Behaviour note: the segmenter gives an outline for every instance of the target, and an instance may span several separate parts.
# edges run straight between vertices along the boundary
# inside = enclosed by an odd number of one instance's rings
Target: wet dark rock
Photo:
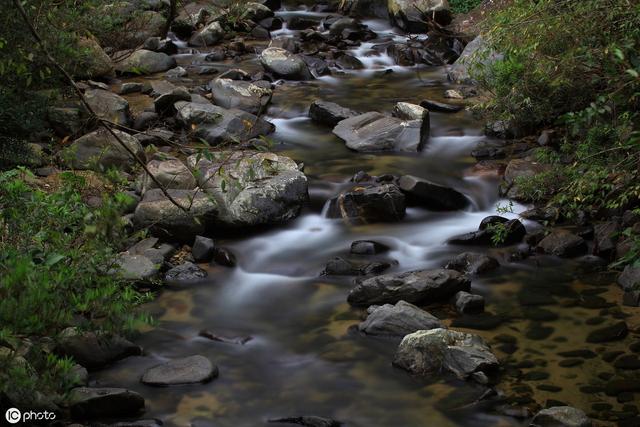
[[[119,336],[99,332],[81,331],[76,328],[66,328],[60,335],[55,350],[56,353],[62,356],[72,357],[75,361],[89,370],[93,370],[101,368],[109,364],[127,357],[142,354],[142,348]]]
[[[427,375],[447,371],[462,379],[466,379],[474,373],[492,371],[498,367],[498,361],[488,345],[480,336],[446,329],[434,329],[425,331],[418,331],[404,337],[396,352],[393,363],[396,366],[418,375]]]
[[[538,389],[544,391],[550,392],[554,392],[554,393],[562,391],[562,387],[557,386],[549,384],[540,384],[535,387]]]
[[[554,230],[541,241],[537,247],[545,253],[555,255],[561,257],[573,257],[583,255],[587,250],[587,245],[583,238],[565,230]]]
[[[452,16],[448,2],[440,0],[436,1],[428,0],[389,0],[387,4],[389,17],[392,23],[408,33],[422,33],[430,30],[424,15],[431,17],[440,25],[447,25],[452,21]]]
[[[218,376],[218,368],[212,364],[210,360],[203,356],[196,355],[178,359],[172,360],[163,364],[148,369],[141,378],[141,382],[148,385],[159,386],[167,386],[189,384],[202,383],[207,382]]]
[[[558,209],[554,207],[535,207],[520,213],[520,216],[525,219],[536,221],[556,221],[559,217],[560,214]]]
[[[506,157],[507,152],[503,145],[492,142],[482,142],[477,145],[475,149],[471,151],[471,155],[477,160],[500,159]]]
[[[178,53],[178,48],[176,44],[172,40],[168,39],[164,39],[164,40],[159,37],[151,37],[144,41],[143,49],[151,51],[164,53],[168,55],[174,55]]]
[[[628,335],[628,329],[626,323],[623,321],[595,330],[588,334],[587,338],[587,342],[592,343],[601,343],[615,341],[623,339]]]
[[[303,30],[317,27],[320,23],[316,20],[299,16],[292,16],[287,22],[287,28],[290,30]]]
[[[158,114],[154,112],[145,111],[139,114],[135,119],[133,126],[134,129],[141,131],[151,128],[159,122],[160,118]]]
[[[120,95],[131,94],[133,93],[142,92],[143,88],[144,87],[142,83],[134,82],[126,82],[128,83],[123,83],[118,91],[119,96]]]
[[[304,60],[300,56],[295,55],[284,49],[275,47],[269,47],[263,51],[260,57],[260,61],[267,72],[273,73],[276,77],[291,80],[309,80],[313,78]]]
[[[498,261],[494,258],[481,253],[471,252],[463,252],[452,259],[446,264],[445,268],[454,270],[468,274],[482,274],[494,270],[499,267]]]
[[[640,305],[640,291],[628,291],[624,293],[623,298],[623,305],[631,307],[639,307]]]
[[[542,371],[530,371],[523,375],[523,380],[530,381],[539,381],[546,380],[550,378],[550,374],[546,372]]]
[[[350,304],[360,306],[387,303],[395,303],[402,300],[412,303],[429,303],[449,298],[459,291],[469,291],[471,281],[460,273],[453,270],[436,269],[434,270],[423,270],[378,276],[360,281],[349,293],[348,300]]]
[[[271,98],[272,94],[271,83],[264,81],[259,81],[253,82],[238,80],[233,80],[220,77],[209,82],[214,104],[227,109],[239,109],[257,115],[263,112]]]
[[[467,245],[490,245],[494,244],[492,237],[496,233],[495,229],[499,224],[504,230],[500,244],[505,245],[510,245],[518,243],[522,241],[526,234],[526,229],[522,223],[518,220],[509,220],[505,218],[496,216],[491,216],[484,219],[481,223],[478,231],[468,233],[451,238],[448,243],[452,244]]]
[[[614,378],[606,384],[604,390],[607,395],[612,396],[616,396],[622,393],[635,393],[640,392],[640,383],[636,380],[632,379],[618,378]]]
[[[358,328],[362,332],[369,335],[398,336],[402,337],[408,334],[421,330],[426,330],[444,327],[439,319],[414,305],[401,300],[394,305],[388,304],[380,306],[372,306],[368,308],[368,315],[365,321],[359,324]]]
[[[207,272],[203,270],[196,265],[190,262],[185,262],[185,263],[171,269],[165,274],[165,281],[170,282],[187,282],[196,281],[207,277]]]
[[[96,388],[80,387],[71,390],[68,400],[68,404],[71,414],[74,419],[88,419],[108,417],[130,417],[138,415],[144,408],[145,404],[144,398],[137,393],[129,390],[118,388]]]
[[[323,272],[324,275],[360,275],[379,274],[390,268],[392,264],[388,262],[378,262],[376,261],[363,264],[358,264],[350,262],[340,257],[335,257],[328,262]]]
[[[461,193],[451,188],[447,187],[410,175],[404,175],[399,179],[398,184],[399,188],[406,194],[408,203],[422,206],[428,209],[443,211],[462,209],[469,205],[469,200]]]
[[[358,240],[351,243],[350,251],[352,254],[363,255],[373,255],[385,252],[390,249],[388,246],[378,242],[366,240]]]
[[[534,417],[530,425],[532,427],[592,427],[592,422],[582,410],[568,406],[558,406],[540,410]]]
[[[618,277],[617,281],[624,291],[636,291],[640,290],[640,267],[635,267],[631,265],[627,265],[624,269],[622,273]]]
[[[303,426],[308,427],[339,427],[343,425],[341,422],[327,418],[315,416],[304,416],[300,417],[290,417],[269,419],[268,422],[271,423],[277,423],[294,424]]]
[[[625,355],[620,357],[615,361],[614,366],[615,368],[625,370],[636,370],[640,369],[640,358],[636,355]]]
[[[329,208],[327,214],[329,218],[341,218],[350,223],[356,223],[393,222],[401,220],[405,215],[405,197],[396,185],[392,184],[376,185],[358,186],[343,192],[336,197],[330,200]]]
[[[230,338],[219,335],[207,330],[203,330],[199,332],[199,336],[215,341],[220,342],[234,344],[243,345],[252,340],[254,338],[250,336],[234,337]]]
[[[214,47],[205,57],[204,60],[208,62],[219,62],[223,61],[226,57],[226,52],[224,48],[220,46],[216,46],[218,47]]]
[[[562,360],[558,363],[560,367],[562,367],[566,368],[578,366],[583,364],[584,360],[583,359],[575,358],[570,358]]]
[[[314,76],[318,77],[332,74],[328,63],[322,59],[315,56],[303,55],[302,54],[302,58],[305,62],[311,71]]]
[[[624,354],[624,352],[619,350],[613,350],[611,351],[607,351],[603,353],[602,353],[601,357],[605,362],[609,363],[613,362],[616,358],[623,354]]]
[[[159,96],[154,101],[155,112],[161,116],[171,116],[175,114],[176,110],[174,106],[176,102],[182,101],[191,102],[191,94],[183,87],[176,87],[170,91]]]
[[[348,118],[339,122],[333,129],[333,133],[345,141],[347,147],[353,150],[363,152],[369,152],[393,150],[400,151],[418,151],[428,142],[429,136],[428,122],[418,120],[404,121],[395,117],[389,117],[377,112],[370,112]]]
[[[598,356],[597,355],[597,354],[590,350],[586,349],[581,349],[577,350],[572,350],[558,353],[560,356],[570,358],[577,358],[575,357],[586,359],[592,359]]]
[[[484,311],[485,301],[484,297],[477,295],[471,294],[464,291],[460,291],[455,294],[453,298],[453,303],[457,311],[462,314],[471,313],[478,313]]]
[[[192,246],[192,253],[193,257],[196,262],[207,262],[211,260],[213,256],[215,245],[213,239],[207,237],[201,236],[196,236],[194,242]]]
[[[213,252],[213,260],[216,264],[221,265],[227,267],[234,267],[238,264],[235,256],[229,249],[216,247]]]
[[[478,313],[479,314],[467,313],[453,320],[450,327],[480,330],[493,330],[500,326],[506,319],[502,316],[486,312]]]
[[[419,104],[423,107],[427,109],[431,112],[452,113],[458,112],[464,109],[464,106],[444,103],[432,100],[424,100]]]
[[[343,54],[335,60],[336,66],[344,70],[357,70],[365,68],[364,64],[357,58],[351,55],[347,54]]]
[[[263,119],[245,111],[234,109],[226,109],[216,105],[182,101],[175,104],[177,111],[176,119],[182,126],[193,131],[193,137],[205,139],[209,144],[216,145],[227,142],[247,141],[253,138],[272,133],[276,128],[273,124]]]
[[[548,338],[553,334],[554,330],[552,327],[534,323],[530,325],[526,332],[525,336],[529,339],[536,341],[546,340]]]
[[[154,419],[141,419],[143,420],[129,421],[125,421],[109,424],[108,427],[162,427],[163,425],[162,421]]]
[[[594,227],[594,254],[610,259],[615,256],[616,246],[620,229],[618,221],[608,221],[603,223],[597,224]]]
[[[319,124],[331,126],[336,126],[339,122],[348,118],[356,116],[358,113],[352,110],[342,107],[337,104],[320,100],[316,100],[311,105],[309,111],[309,115],[312,121]]]

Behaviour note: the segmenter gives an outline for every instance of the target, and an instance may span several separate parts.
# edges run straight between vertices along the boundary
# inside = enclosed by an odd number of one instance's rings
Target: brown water
[[[136,341],[146,349],[146,356],[129,358],[91,376],[94,385],[126,387],[140,392],[148,402],[145,418],[159,418],[168,426],[261,426],[272,417],[318,415],[339,419],[349,426],[385,427],[524,426],[526,421],[501,415],[487,404],[474,404],[485,389],[450,378],[415,378],[390,365],[398,341],[362,336],[352,329],[364,316],[363,310],[351,308],[346,302],[351,279],[318,276],[327,260],[335,256],[348,256],[350,241],[371,238],[392,246],[388,257],[400,262],[393,271],[436,267],[464,249],[445,244],[450,236],[476,229],[482,217],[495,213],[498,200],[496,177],[470,173],[475,162],[468,154],[483,139],[480,125],[468,111],[449,115],[431,113],[432,140],[422,153],[359,154],[349,151],[328,129],[312,124],[306,115],[309,104],[317,97],[359,110],[389,112],[397,101],[418,102],[425,98],[440,99],[447,85],[444,68],[421,69],[393,67],[395,72],[381,76],[372,75],[372,69],[301,83],[287,82],[278,86],[267,118],[277,124],[276,149],[305,164],[313,202],[298,219],[280,228],[216,242],[235,251],[240,265],[235,268],[209,267],[209,278],[200,284],[165,288],[156,301],[146,307],[158,320],[157,327],[142,332]],[[591,408],[594,403],[608,403],[615,412],[624,405],[600,392],[582,393],[580,387],[604,385],[603,373],[613,373],[615,369],[601,359],[601,354],[612,349],[626,350],[632,339],[604,345],[585,344],[586,333],[626,315],[616,305],[622,298],[610,277],[583,272],[572,262],[537,256],[515,264],[507,261],[508,250],[489,249],[504,264],[495,273],[472,280],[473,291],[487,297],[487,315],[461,319],[447,307],[426,307],[456,329],[467,329],[484,336],[492,345],[506,369],[498,389],[520,398],[509,401],[513,407],[544,405],[549,399],[561,401],[597,415]],[[465,212],[436,213],[412,207],[403,222],[355,227],[322,217],[322,206],[353,174],[361,170],[374,174],[413,174],[455,187],[472,199],[472,208]],[[206,355],[219,366],[221,376],[209,384],[167,388],[152,388],[138,383],[143,370],[165,360],[195,354]],[[591,348],[598,356],[574,367],[559,367],[562,351]],[[244,345],[215,342],[197,336],[203,328],[228,337],[254,337]],[[201,61],[202,55],[180,55],[181,64]],[[239,65],[246,69],[257,66],[253,57]],[[378,58],[375,69],[388,68],[386,58]],[[630,326],[639,326],[637,313],[626,320]],[[130,97],[138,108],[151,100]],[[532,367],[515,367],[526,360]],[[515,204],[516,214],[526,208]]]

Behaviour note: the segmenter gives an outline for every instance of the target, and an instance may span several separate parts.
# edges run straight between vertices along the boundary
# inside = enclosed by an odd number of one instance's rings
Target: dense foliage
[[[100,188],[105,194],[101,208],[89,208],[81,197],[88,189],[88,178],[71,173],[62,174],[61,180],[50,184],[55,191],[45,191],[31,184],[32,176],[25,170],[14,170],[0,175],[0,343],[16,350],[23,348],[27,339],[34,346],[28,358],[29,367],[15,362],[15,354],[0,354],[1,393],[9,393],[13,390],[27,391],[32,389],[58,391],[65,387],[70,362],[47,353],[39,344],[44,337],[55,337],[60,331],[69,326],[119,332],[132,328],[136,322],[143,319],[134,315],[133,307],[143,298],[132,287],[108,272],[113,270],[114,249],[123,237],[121,215],[126,196],[117,192],[109,195],[114,190],[109,184]]]
[[[492,120],[503,120],[524,133],[532,133],[544,127],[556,130],[550,146],[538,152],[538,160],[551,164],[549,170],[533,179],[519,183],[531,200],[551,203],[560,209],[564,217],[606,218],[637,207],[640,194],[638,171],[640,156],[640,3],[626,0],[541,0],[536,2],[515,0],[512,5],[495,14],[487,22],[486,34],[495,50],[504,54],[504,60],[496,62],[480,72],[480,83],[491,94],[483,109]]]
[[[449,0],[449,2],[451,9],[454,13],[466,13],[472,10],[480,4],[483,0]]]

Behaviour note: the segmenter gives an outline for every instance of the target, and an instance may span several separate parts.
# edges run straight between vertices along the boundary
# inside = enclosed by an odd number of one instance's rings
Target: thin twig
[[[98,121],[119,144],[142,168],[150,177],[162,192],[170,201],[173,204],[182,210],[187,211],[188,209],[183,206],[169,194],[167,190],[151,172],[147,167],[145,162],[137,156],[135,152],[116,134],[107,121],[99,117],[87,101],[82,91],[68,72],[52,56],[47,49],[43,40],[40,36],[31,22],[25,10],[19,0],[13,0],[13,4],[18,10],[21,16],[31,33],[36,42],[47,58],[54,66],[67,80],[75,90],[84,106],[91,116],[95,117]]]

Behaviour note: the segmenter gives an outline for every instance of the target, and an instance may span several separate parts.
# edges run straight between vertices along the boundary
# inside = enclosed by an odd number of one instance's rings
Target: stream
[[[475,230],[482,219],[509,203],[498,196],[498,171],[479,168],[470,153],[479,142],[487,140],[481,123],[467,110],[452,114],[431,112],[431,139],[423,151],[364,154],[351,151],[328,128],[313,123],[308,116],[309,105],[316,99],[335,102],[352,110],[390,112],[398,100],[417,104],[425,98],[443,101],[443,92],[450,88],[444,67],[398,67],[388,55],[375,51],[375,44],[388,39],[403,40],[409,37],[382,20],[363,20],[380,37],[350,51],[367,67],[362,70],[337,72],[308,82],[278,82],[265,118],[276,125],[274,150],[304,164],[311,201],[299,217],[284,226],[233,237],[213,237],[237,256],[237,267],[205,266],[210,278],[190,286],[168,286],[146,308],[157,320],[157,324],[142,331],[135,342],[145,348],[145,356],[130,357],[91,375],[91,385],[126,387],[146,397],[146,418],[157,418],[167,426],[265,426],[268,419],[288,416],[319,415],[342,421],[348,426],[377,427],[524,426],[525,420],[478,401],[486,389],[448,376],[415,377],[390,365],[399,341],[362,335],[355,328],[367,312],[346,303],[353,278],[321,275],[326,262],[333,257],[358,258],[348,252],[352,241],[365,239],[382,242],[392,249],[378,258],[398,261],[388,273],[440,267],[455,255],[470,249],[445,243],[453,236]],[[597,354],[628,348],[629,341],[586,345],[585,336],[599,325],[625,316],[617,304],[622,295],[610,275],[589,273],[574,261],[538,255],[522,260],[510,261],[511,248],[473,248],[500,259],[501,268],[472,280],[472,291],[487,298],[485,314],[459,316],[451,306],[424,307],[453,329],[477,333],[490,343],[505,370],[499,388],[517,404],[561,402],[589,411],[599,402],[621,411],[623,403],[596,390],[612,367],[600,357],[580,359],[572,365],[558,353],[588,348]],[[457,189],[471,199],[470,207],[460,212],[434,212],[411,206],[405,219],[398,223],[351,226],[323,215],[326,205],[359,170],[372,175],[392,174],[417,176]],[[162,361],[201,353],[219,366],[220,376],[210,383],[157,389],[139,383],[140,373]],[[202,61],[206,48],[195,52],[185,46],[176,57],[180,65]],[[203,329],[225,337],[252,337],[244,344],[217,342],[198,336]],[[325,15],[298,8],[276,12],[283,19],[292,14],[319,20]],[[239,63],[207,64],[255,71],[261,67],[255,58]],[[530,207],[513,203],[513,213],[499,214],[511,218]],[[134,110],[146,106],[133,95],[128,98]],[[284,28],[271,36],[292,36],[296,32]],[[532,222],[524,222],[529,232],[541,226]]]

